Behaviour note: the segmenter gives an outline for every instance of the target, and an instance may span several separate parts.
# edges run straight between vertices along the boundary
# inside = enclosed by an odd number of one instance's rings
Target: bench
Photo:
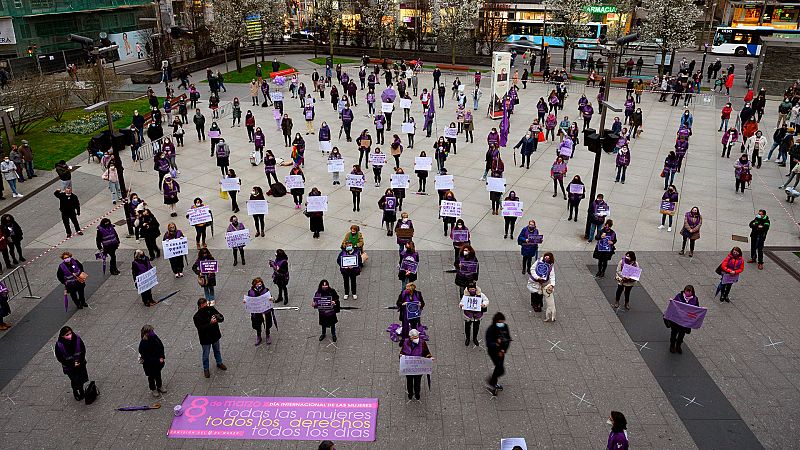
[[[296,69],[292,68],[288,69],[286,69],[274,72],[271,72],[269,76],[272,80],[278,76],[289,76],[294,74],[299,73]]]
[[[369,63],[372,64],[383,64],[384,60],[383,58],[369,58]],[[393,65],[394,61],[390,59],[384,59],[386,60],[388,65]]]
[[[436,67],[441,70],[461,71],[464,72],[470,71],[470,67],[461,65],[449,64],[437,64]]]
[[[174,110],[181,99],[185,101],[189,99],[186,94],[181,94],[180,96],[174,97],[170,100],[170,104]],[[152,116],[152,112],[148,112],[144,114],[145,124],[145,128],[151,122]],[[163,102],[160,106],[160,110],[163,104]],[[169,123],[168,126],[172,126]]]

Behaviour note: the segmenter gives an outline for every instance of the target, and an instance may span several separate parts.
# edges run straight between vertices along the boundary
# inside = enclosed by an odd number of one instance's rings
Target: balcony
[[[151,4],[151,0],[28,0],[30,1],[23,1],[23,8],[9,8],[12,16],[24,16],[50,14],[67,13],[98,10],[103,9],[112,9],[120,7],[132,7]]]

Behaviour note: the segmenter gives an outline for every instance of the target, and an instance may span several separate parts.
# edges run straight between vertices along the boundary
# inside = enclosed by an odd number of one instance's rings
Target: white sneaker
[[[347,300],[349,296],[348,294],[345,294],[344,297],[345,300]]]
[[[479,181],[483,181],[487,180],[483,177],[479,178]]]
[[[659,224],[658,229],[663,229],[664,227],[664,225],[660,225]]]
[[[672,227],[668,227],[667,230],[669,232],[673,231],[672,230]]]
[[[358,298],[358,297],[355,293],[353,296],[353,300],[357,300]]]
[[[156,390],[151,390],[151,395],[156,398],[160,396],[159,392]]]

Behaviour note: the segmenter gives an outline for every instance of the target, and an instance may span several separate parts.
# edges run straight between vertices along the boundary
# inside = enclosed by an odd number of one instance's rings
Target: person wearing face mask
[[[217,368],[223,371],[227,370],[226,366],[223,362],[220,347],[221,332],[218,325],[224,321],[224,316],[205,298],[197,299],[198,311],[194,314],[193,319],[194,324],[198,331],[199,338],[202,349],[202,362],[205,378],[210,378],[209,365],[209,353],[213,350]]]
[[[322,332],[319,338],[319,342],[325,340],[327,328],[331,328],[331,340],[337,343],[336,325],[338,321],[337,315],[340,311],[340,303],[339,296],[335,289],[331,288],[328,281],[323,278],[320,283],[312,301],[312,307],[318,310],[319,320],[319,324],[322,328]]]
[[[399,220],[395,226],[394,231],[396,235],[396,241],[399,246],[399,251],[402,252],[405,244],[411,241],[414,235],[414,229],[413,222],[410,220],[407,212],[402,212],[400,222]]]
[[[567,204],[569,212],[568,221],[573,219],[573,213],[574,215],[574,221],[578,221],[578,216],[579,206],[581,202],[585,197],[585,187],[579,175],[575,175],[567,186],[568,196],[568,202]],[[573,186],[580,186],[580,188],[573,188]],[[573,190],[577,190],[579,192],[573,192]]]
[[[763,134],[761,130],[759,130],[752,136],[745,141],[745,151],[749,156],[749,158],[753,163],[756,168],[761,168],[762,158],[761,153],[766,150],[767,142],[767,138]]]
[[[77,195],[73,194],[71,187],[66,187],[63,191],[57,190],[54,192],[54,196],[59,199],[59,207],[61,214],[62,221],[66,230],[67,238],[72,237],[72,231],[70,228],[70,221],[74,227],[75,231],[78,235],[84,235],[80,228],[77,217],[80,215],[80,202]]]
[[[280,128],[282,132],[284,140],[285,146],[288,147],[291,145],[292,137],[293,120],[290,118],[288,114],[284,114],[280,121]]]
[[[337,263],[340,269],[343,279],[345,294],[343,299],[347,300],[352,288],[353,299],[357,301],[357,285],[356,278],[361,272],[363,265],[361,255],[351,243],[347,243],[338,256]]]
[[[486,329],[485,341],[487,348],[487,352],[492,362],[495,366],[491,376],[487,380],[487,388],[492,395],[496,396],[498,391],[502,391],[503,387],[498,382],[500,377],[504,375],[504,362],[506,354],[512,341],[509,328],[505,322],[506,319],[503,313],[498,312],[493,316],[492,325]]]
[[[473,297],[480,297],[481,301],[480,300],[481,311],[471,311],[464,309],[466,305],[460,302],[459,306],[462,311],[465,322],[465,326],[464,330],[465,336],[465,346],[469,346],[470,340],[470,330],[471,328],[472,342],[476,347],[479,346],[479,342],[477,338],[480,326],[480,321],[483,315],[487,310],[489,302],[487,297],[475,283],[470,283],[465,289],[463,295]]]
[[[536,262],[528,271],[527,289],[531,294],[530,298],[531,306],[535,312],[541,312],[545,295],[549,296],[553,294],[555,283],[554,256],[551,252],[547,252],[539,259]]]
[[[352,186],[349,189],[352,195],[353,208],[353,212],[360,211],[360,207],[361,193],[364,188]],[[350,175],[356,176],[361,178],[365,180],[365,177],[359,165],[353,165]]]
[[[401,342],[401,347],[400,356],[412,356],[429,358],[433,358],[426,342],[420,339],[420,334],[415,328],[409,331],[409,337]],[[408,399],[411,400],[413,398],[420,401],[422,375],[406,375],[406,383]]]
[[[403,207],[403,201],[406,196],[406,188],[397,187],[391,189],[395,198],[397,199],[397,209],[402,211]],[[394,170],[395,174],[401,175],[405,174],[404,170],[397,166]]]
[[[328,122],[323,121],[318,131],[318,139],[320,143],[325,142],[330,142],[331,136],[330,128],[327,123]],[[320,145],[321,151],[324,155],[325,151],[322,149],[322,145]]]
[[[396,220],[396,215],[398,199],[395,197],[393,189],[386,189],[385,193],[379,200],[377,204],[379,208],[383,211],[382,220],[382,224],[385,224],[387,236],[392,236],[394,227]]]
[[[263,326],[265,330],[266,338],[266,344],[270,346],[272,342],[270,332],[274,319],[274,308],[269,309],[261,312],[250,314],[252,328],[256,331],[257,334],[255,342],[255,346],[259,346],[262,342],[261,331]],[[264,285],[263,280],[259,277],[257,277],[252,280],[250,289],[247,294],[248,297],[260,297],[270,292],[269,289]]]
[[[253,219],[255,223],[255,228],[256,230],[255,237],[265,237],[264,230],[265,225],[264,218],[264,214],[253,214]],[[258,186],[254,186],[251,191],[250,195],[249,200],[262,201],[266,200],[262,189]]]
[[[615,182],[620,182],[624,185],[625,181],[626,172],[631,160],[630,152],[627,145],[623,145],[625,146],[621,147],[615,158],[616,168],[616,175]]]
[[[216,275],[214,272],[202,273],[200,270],[201,261],[215,261],[215,260],[210,251],[206,248],[202,248],[198,252],[197,258],[192,267],[192,271],[198,276],[198,283],[203,289],[205,298],[212,307],[214,305],[215,297]]]
[[[626,429],[627,423],[625,416],[621,412],[615,411],[611,411],[606,423],[612,427],[607,442],[607,450],[629,450],[629,445],[628,438]]]
[[[151,261],[162,254],[157,244],[156,240],[160,235],[160,224],[149,209],[144,209],[140,215],[137,225],[139,235],[144,238],[149,255]]]
[[[630,310],[629,302],[630,300],[630,293],[636,282],[636,280],[624,277],[622,274],[623,269],[626,265],[635,267],[639,267],[636,258],[635,252],[629,250],[619,262],[616,269],[615,280],[618,284],[615,295],[615,302],[613,306],[615,309],[619,307],[619,301],[624,291],[625,299],[624,307],[626,310]]]
[[[210,138],[210,145],[211,147],[210,152],[210,156],[214,157],[215,149],[217,149],[217,144],[222,141],[221,132],[220,128],[216,122],[212,122],[212,124],[209,130],[208,134]]]
[[[135,282],[137,277],[153,268],[153,266],[143,250],[137,249],[134,254],[134,257],[131,266],[131,270],[134,282]],[[144,305],[148,307],[154,306],[158,303],[153,300],[152,289],[149,289],[141,293],[141,298]]]
[[[97,228],[96,241],[97,249],[101,251],[106,255],[110,257],[110,275],[119,275],[116,259],[116,252],[120,244],[119,237],[111,220],[107,217],[102,219]]]
[[[232,215],[229,220],[229,225],[227,228],[227,232],[231,232],[245,230],[244,224],[239,221],[237,215]],[[233,266],[238,266],[237,250],[241,257],[242,265],[246,265],[246,262],[244,252],[244,246],[232,247],[233,255],[234,259]]]
[[[309,219],[309,229],[313,234],[313,238],[319,238],[321,232],[324,232],[324,211],[315,211],[311,212],[306,209],[305,214]],[[313,187],[309,193],[309,197],[316,197],[321,196],[321,192],[317,187]]]
[[[409,282],[398,296],[396,303],[396,307],[398,311],[400,324],[401,322],[400,335],[401,339],[400,344],[401,347],[404,339],[409,337],[410,330],[416,330],[420,325],[421,314],[425,306],[425,302],[422,293],[416,289],[416,284],[413,282]],[[414,302],[413,308],[408,306]]]
[[[287,288],[290,276],[289,275],[289,270],[288,257],[283,249],[277,249],[275,255],[275,260],[269,260],[269,266],[273,269],[272,280],[278,287],[279,295],[277,301],[279,304],[282,300],[284,305],[288,304],[288,292]]]
[[[264,169],[267,180],[268,187],[273,185],[270,181],[273,177],[275,181],[274,184],[275,184],[279,183],[276,172],[277,161],[272,151],[267,149],[263,160],[264,162]]]
[[[691,328],[682,326],[668,319],[664,318],[664,321],[667,327],[671,329],[670,338],[670,353],[675,353],[682,354],[681,346],[683,342],[685,335],[691,333]],[[695,288],[691,285],[686,285],[682,291],[676,294],[672,301],[690,304],[699,307],[699,301],[695,293]]]
[[[538,258],[538,244],[541,238],[537,237],[540,234],[536,226],[535,220],[530,220],[527,226],[522,229],[517,239],[518,244],[521,248],[522,262],[522,273],[526,274],[530,272],[533,260]]]
[[[664,228],[665,221],[668,219],[669,224],[667,229],[668,233],[672,231],[673,217],[677,208],[677,204],[679,196],[676,188],[674,185],[670,185],[662,196],[661,202],[660,213],[662,214],[661,223],[658,227],[660,230]]]
[[[86,348],[84,343],[80,337],[68,326],[61,327],[54,351],[57,360],[62,366],[63,373],[67,375],[70,381],[74,397],[76,401],[80,401],[84,399],[85,392],[84,385],[88,380],[88,375],[86,367]]]
[[[743,195],[746,185],[752,180],[751,167],[752,167],[747,154],[743,153],[734,165],[735,171],[735,190],[738,194],[740,188]]]
[[[693,257],[693,254],[695,246],[695,241],[699,239],[700,235],[700,229],[702,225],[702,217],[697,206],[693,206],[690,211],[685,214],[683,226],[680,232],[682,239],[682,248],[678,255],[684,255],[687,241],[689,239],[690,246],[689,257]]]
[[[617,237],[615,232],[613,229],[613,221],[609,218],[600,230],[598,230],[597,235],[598,239],[593,252],[593,258],[598,260],[598,271],[594,277],[603,278],[608,265],[608,261],[612,258],[615,251],[615,245],[617,241]]]
[[[170,212],[170,217],[177,217],[176,206],[179,200],[178,195],[180,192],[180,186],[178,182],[172,178],[171,174],[166,174],[163,181],[162,186],[163,198],[164,204],[169,206]]]
[[[767,234],[770,227],[770,220],[765,210],[760,209],[754,219],[748,224],[751,229],[750,237],[751,245],[751,256],[747,263],[753,263],[757,261],[757,266],[759,270],[763,270],[763,249]]]
[[[609,210],[608,204],[604,200],[604,194],[597,194],[596,198],[590,206],[590,228],[587,242],[591,243],[594,239],[595,235],[600,229],[604,223],[608,214]]]
[[[237,214],[240,210],[238,206],[237,198],[238,190],[232,190],[227,192],[230,198],[232,211]],[[227,169],[226,173],[222,176],[225,178],[234,179],[238,178],[236,172],[232,169]],[[241,179],[238,180],[238,185],[241,186]]]
[[[462,291],[471,283],[476,283],[479,276],[479,262],[476,256],[475,251],[469,244],[461,245],[460,253],[456,269],[455,284],[459,287],[458,294],[460,300]]]
[[[535,151],[538,143],[537,138],[533,137],[531,132],[527,131],[526,133],[514,147],[514,149],[520,148],[521,157],[521,161],[520,168],[525,167],[530,168],[530,158],[531,154]]]
[[[61,256],[62,261],[59,265],[57,271],[57,278],[65,287],[65,295],[68,293],[78,309],[82,309],[84,307],[88,307],[85,297],[85,283],[88,276],[84,271],[83,265],[66,250]]]
[[[362,234],[358,225],[350,225],[350,231],[346,233],[341,244],[341,249],[345,249],[348,244],[353,246],[357,250],[363,253],[364,249],[364,239]]]
[[[567,197],[563,182],[565,176],[567,172],[567,165],[562,156],[558,156],[552,165],[550,171],[550,175],[553,181],[553,188],[554,190],[553,197],[557,197],[557,188],[560,186],[561,191],[564,198],[566,201]]]
[[[729,294],[733,283],[738,282],[739,276],[744,271],[744,260],[742,256],[742,250],[738,247],[734,247],[723,260],[716,270],[716,272],[721,278],[716,290],[715,296],[721,293],[720,302],[726,302],[730,303]]]
[[[401,248],[399,256],[398,277],[401,283],[401,290],[405,288],[408,284],[417,280],[417,275],[419,260],[419,255],[415,248],[414,241],[409,240],[400,246]]]
[[[170,266],[175,278],[179,278],[183,277],[184,263],[184,255],[169,257]],[[178,239],[184,237],[183,233],[178,229],[175,223],[172,222],[167,225],[167,230],[163,236],[162,241],[166,241],[174,239]]]
[[[338,147],[333,147],[328,157],[328,160],[342,160],[343,158],[339,151]],[[340,173],[342,172],[336,171],[332,172],[332,185],[340,185]]]
[[[18,177],[17,167],[15,163],[10,160],[8,156],[5,156],[4,159],[0,165],[0,170],[4,179],[5,179],[11,189],[13,198],[23,197],[23,195],[17,192],[17,181]]]
[[[229,164],[230,150],[228,145],[223,139],[219,139],[221,140],[215,145],[216,164],[220,169],[222,175],[224,178],[227,174]]]
[[[506,211],[503,212],[504,226],[504,239],[509,238],[513,239],[514,231],[515,224],[518,216],[512,215],[506,215]],[[515,191],[510,191],[508,195],[503,201],[509,201],[518,202],[522,201],[516,195]]]

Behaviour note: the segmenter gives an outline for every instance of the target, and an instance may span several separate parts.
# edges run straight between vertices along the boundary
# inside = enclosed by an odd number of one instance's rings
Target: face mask
[[[609,419],[607,419],[606,423],[608,424],[606,425],[613,426],[613,422]]]
[[[412,338],[412,342],[415,344],[419,344],[419,341],[421,341],[417,338],[413,339]]]
[[[259,290],[263,289],[263,285],[261,284],[257,284],[256,287],[257,290]]]
[[[351,246],[347,246],[346,249],[346,251],[352,251],[353,249],[353,247]]]
[[[195,203],[195,207],[196,205],[197,207],[201,206],[202,203]]]
[[[238,220],[234,220],[231,222],[235,225],[236,225],[238,224]]]
[[[467,251],[463,252],[464,257],[465,256],[467,256],[470,254],[468,253],[470,252]]]
[[[403,219],[401,219],[403,223],[404,221],[404,223],[408,221],[408,218],[402,218]]]
[[[256,191],[251,191],[251,195],[256,195]]]
[[[468,292],[470,296],[476,296],[477,293],[476,290],[469,290]]]
[[[760,219],[763,218],[763,215],[759,214],[756,216],[756,217]]]
[[[507,325],[505,324],[506,323],[500,322],[495,325],[499,328],[503,328]]]
[[[72,257],[71,259],[71,257],[66,257],[65,259],[64,257],[64,262],[68,262],[67,263],[71,262]]]

